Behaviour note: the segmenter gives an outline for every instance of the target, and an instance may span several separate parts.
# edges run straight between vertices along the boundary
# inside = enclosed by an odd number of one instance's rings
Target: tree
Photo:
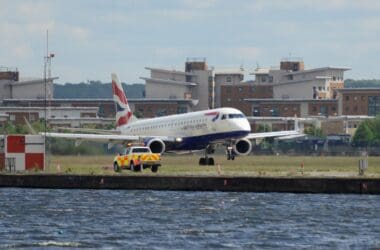
[[[356,146],[367,147],[372,143],[375,138],[373,131],[371,130],[371,126],[370,121],[366,121],[361,123],[356,131],[354,136],[353,139],[353,144]]]
[[[318,128],[313,125],[312,126],[305,128],[304,131],[305,134],[319,137],[324,137],[323,130],[320,128]]]

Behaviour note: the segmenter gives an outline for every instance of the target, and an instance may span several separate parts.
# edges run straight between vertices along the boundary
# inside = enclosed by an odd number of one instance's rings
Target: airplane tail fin
[[[132,113],[130,107],[129,107],[127,99],[117,75],[114,73],[111,74],[112,79],[112,83],[113,99],[115,103],[116,109],[116,126],[117,128],[127,124],[132,121]]]

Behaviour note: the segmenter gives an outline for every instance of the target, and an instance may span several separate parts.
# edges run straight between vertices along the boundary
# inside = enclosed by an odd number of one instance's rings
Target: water
[[[380,196],[354,195],[326,195],[304,194],[199,192],[132,191],[128,190],[60,190],[1,188],[0,193],[0,248],[35,248],[51,249],[74,248],[125,248],[154,249],[247,248],[265,249],[280,248],[290,249],[299,248],[344,248],[380,248]]]

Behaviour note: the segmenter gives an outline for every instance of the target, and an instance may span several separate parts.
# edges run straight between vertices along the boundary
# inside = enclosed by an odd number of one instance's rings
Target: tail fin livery
[[[112,83],[113,99],[116,105],[116,126],[119,127],[127,124],[131,120],[132,114],[130,107],[129,107],[127,99],[125,95],[121,84],[119,81],[118,76],[114,73],[111,74],[112,79]]]

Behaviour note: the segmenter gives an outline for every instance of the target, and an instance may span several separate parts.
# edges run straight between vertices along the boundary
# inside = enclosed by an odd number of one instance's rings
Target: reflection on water
[[[2,188],[0,192],[0,248],[124,248],[128,247],[144,249],[189,248],[307,248],[311,247],[326,248],[380,248],[380,197],[363,195],[325,195],[303,194],[257,193],[189,192],[139,191],[123,190],[59,190]]]

